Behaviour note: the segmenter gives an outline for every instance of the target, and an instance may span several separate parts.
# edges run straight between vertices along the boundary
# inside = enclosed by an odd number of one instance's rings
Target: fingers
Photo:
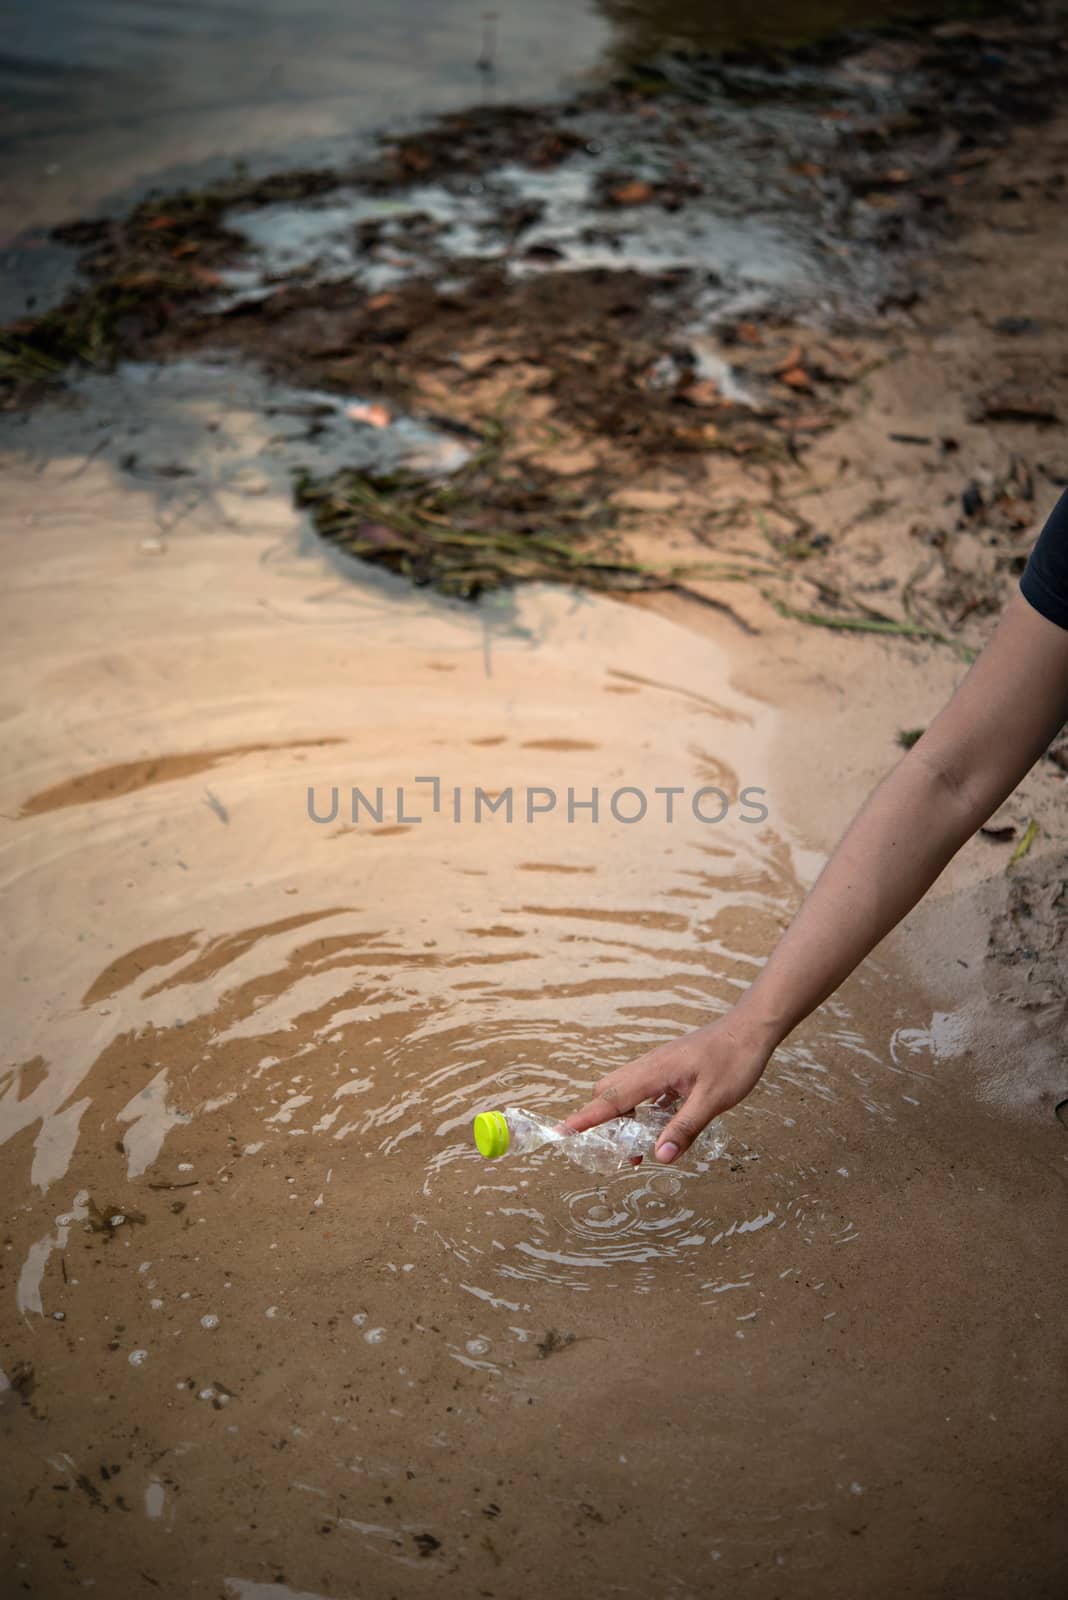
[[[651,1081],[651,1069],[636,1063],[595,1084],[595,1098],[565,1119],[564,1126],[575,1132],[581,1132],[633,1110],[636,1105],[661,1086],[660,1081]]]
[[[716,1097],[696,1086],[659,1137],[655,1151],[656,1159],[662,1163],[669,1163],[685,1152],[716,1114],[723,1109],[722,1096]]]

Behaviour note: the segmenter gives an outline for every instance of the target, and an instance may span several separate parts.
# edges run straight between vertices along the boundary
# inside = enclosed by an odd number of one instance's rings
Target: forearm
[[[952,698],[911,751],[873,793],[844,836],[758,979],[731,1013],[727,1026],[736,1037],[769,1053],[807,1015],[829,995],[925,893],[960,847],[1012,792],[1068,717],[1068,631],[1048,622],[1018,594],[1009,603],[994,636]]]
[[[841,841],[757,980],[730,1012],[678,1039],[655,1047],[599,1081],[593,1100],[566,1119],[568,1128],[577,1133],[663,1093],[683,1101],[656,1148],[659,1160],[672,1161],[713,1117],[741,1101],[755,1086],[777,1044],[833,991],[925,893],[958,849],[1012,792],[1068,719],[1068,632],[1017,594],[1011,599],[993,637],[950,700],[910,752],[873,793]]]
[[[955,854],[1002,797],[963,789],[913,750],[874,791],[845,834],[758,979],[735,1008],[734,1021],[770,1051],[815,1007],[825,1000],[876,945],[916,905]]]

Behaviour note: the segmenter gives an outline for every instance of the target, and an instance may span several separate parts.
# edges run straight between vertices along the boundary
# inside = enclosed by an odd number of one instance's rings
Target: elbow
[[[905,758],[922,774],[933,790],[958,801],[963,798],[969,787],[969,773],[966,765],[952,756],[949,752],[932,747],[925,748],[925,743],[922,737]]]
[[[1005,796],[993,793],[982,772],[951,752],[934,748],[924,750],[922,738],[905,759],[913,761],[930,790],[931,802],[942,814],[953,833],[958,833],[962,841],[967,838],[987,819]]]

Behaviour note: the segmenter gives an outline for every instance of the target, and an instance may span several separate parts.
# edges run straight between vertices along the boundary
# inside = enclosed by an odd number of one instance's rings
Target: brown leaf
[[[781,382],[795,389],[811,390],[811,381],[806,371],[801,366],[794,366],[778,374]]]
[[[191,276],[200,284],[207,287],[214,287],[220,285],[223,281],[221,273],[193,262],[190,268]]]
[[[385,310],[394,303],[395,297],[393,293],[388,291],[384,291],[371,297],[367,303],[367,309],[374,312]]]
[[[376,428],[384,428],[389,426],[391,421],[391,414],[385,406],[377,403],[354,403],[346,408],[346,414],[351,420],[364,423]]]
[[[692,384],[685,390],[684,397],[687,402],[696,406],[709,405],[716,405],[721,403],[722,397],[719,386],[714,380],[702,380]]]
[[[647,203],[652,197],[653,191],[651,184],[641,180],[632,180],[619,186],[610,192],[610,199],[619,205],[631,205]]]
[[[1030,526],[1034,520],[1034,514],[1030,507],[1018,499],[1006,496],[997,502],[998,509],[1013,528],[1024,528]]]
[[[395,151],[396,158],[403,167],[410,171],[425,171],[431,164],[431,157],[410,144],[397,147]]]
[[[160,231],[174,228],[177,224],[176,219],[170,215],[162,214],[158,214],[146,222],[145,226],[149,229],[155,231]]]

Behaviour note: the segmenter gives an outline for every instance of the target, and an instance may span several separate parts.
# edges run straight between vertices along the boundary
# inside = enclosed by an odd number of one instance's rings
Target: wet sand
[[[9,1492],[1,1560],[11,1592],[305,1597],[456,1595],[1050,1596],[1064,1592],[1064,1235],[1063,988],[986,949],[1014,894],[1002,853],[973,840],[917,914],[777,1054],[758,1090],[728,1117],[729,1154],[703,1171],[649,1167],[598,1184],[553,1154],[486,1165],[471,1147],[472,1114],[512,1099],[562,1113],[609,1067],[723,1009],[755,973],[859,798],[894,758],[896,730],[928,719],[962,672],[959,660],[933,646],[799,628],[751,596],[733,602],[754,629],[668,596],[630,604],[541,585],[476,609],[353,567],[312,540],[291,506],[282,451],[257,384],[237,371],[208,381],[102,380],[85,408],[5,430],[4,770],[0,846],[12,991],[0,1102],[7,1226],[0,1278],[0,1419]],[[935,418],[989,353],[985,294],[1053,306],[1059,224],[1036,196],[1027,236],[986,236],[979,216],[926,303],[950,330],[875,377],[867,411],[818,445],[813,478],[847,449],[865,463],[824,502],[841,523],[878,487],[933,516],[955,469],[919,472],[884,440],[922,391]],[[1031,775],[1006,812],[1043,819],[1026,882],[1047,883],[1064,854],[1063,784],[1052,769]],[[848,572],[862,536],[901,558],[898,516],[884,511],[839,556]],[[474,794],[513,787],[516,816],[473,818]],[[626,786],[651,801],[641,822],[613,818],[609,798]],[[699,822],[691,795],[722,789],[725,820]],[[557,809],[523,820],[530,785],[556,790]],[[765,822],[742,821],[741,790],[764,789]],[[567,788],[602,807],[566,820]],[[990,469],[1027,434],[988,444]],[[352,786],[383,805],[351,817]],[[684,791],[671,824],[657,787]],[[963,432],[968,464],[983,457],[982,435]],[[978,307],[962,336],[952,302]],[[1008,275],[991,286],[985,247]]]

